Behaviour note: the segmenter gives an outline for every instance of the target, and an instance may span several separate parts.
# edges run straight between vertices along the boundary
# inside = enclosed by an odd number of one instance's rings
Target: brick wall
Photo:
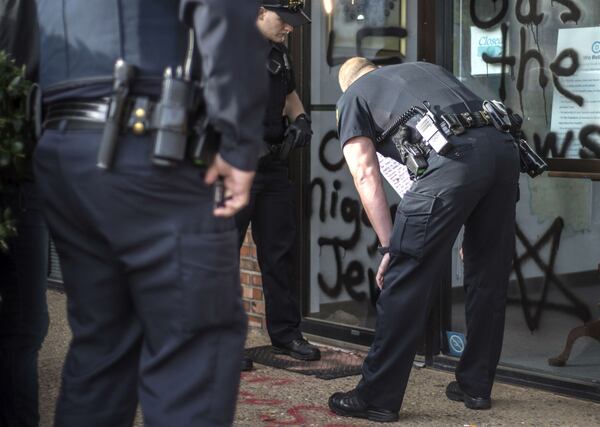
[[[263,296],[261,276],[256,256],[256,247],[252,239],[249,228],[240,252],[240,279],[242,287],[243,304],[248,316],[249,326],[266,328],[265,317],[265,306]]]

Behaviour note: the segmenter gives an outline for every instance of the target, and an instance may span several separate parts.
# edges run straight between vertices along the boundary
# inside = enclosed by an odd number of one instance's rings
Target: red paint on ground
[[[257,396],[252,393],[244,391],[239,392],[238,404],[260,405],[275,406],[283,404],[284,402],[280,400],[274,399],[266,399],[255,397]]]
[[[293,425],[303,426],[307,425],[309,422],[306,417],[306,413],[315,412],[322,413],[332,417],[336,415],[327,408],[322,406],[306,405],[299,405],[290,408],[286,412],[293,419],[287,419],[281,420],[273,418],[273,416],[265,414],[261,415],[261,420],[268,426],[272,425],[283,426],[295,426]],[[351,427],[350,425],[342,424],[328,424],[323,427]]]

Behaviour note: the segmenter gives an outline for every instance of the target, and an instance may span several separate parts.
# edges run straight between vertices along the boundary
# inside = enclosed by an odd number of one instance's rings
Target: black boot
[[[449,383],[446,389],[446,395],[448,399],[455,401],[460,401],[464,402],[465,406],[470,409],[479,410],[486,410],[491,408],[491,398],[479,397],[474,397],[470,396],[463,391],[457,381],[453,381]]]
[[[379,422],[393,422],[398,420],[399,418],[398,412],[394,412],[386,409],[372,407],[365,402],[360,398],[355,389],[348,392],[338,392],[330,396],[328,403],[330,409],[338,415],[343,416],[361,418]]]
[[[299,338],[282,345],[273,345],[273,352],[280,354],[286,354],[292,357],[300,360],[311,361],[320,360],[321,356],[320,350],[303,338]]]

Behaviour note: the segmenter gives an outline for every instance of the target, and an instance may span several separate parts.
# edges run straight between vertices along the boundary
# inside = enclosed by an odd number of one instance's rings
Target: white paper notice
[[[561,52],[565,49],[573,49],[578,52],[579,60],[579,66],[574,75],[567,77],[560,77],[559,79],[563,87],[570,92],[581,96],[585,102],[581,107],[554,89],[552,111],[551,130],[557,134],[558,142],[563,141],[566,134],[570,129],[576,134],[566,154],[566,158],[580,158],[579,153],[581,146],[577,134],[582,127],[593,124],[600,125],[600,27],[590,27],[588,28],[577,28],[559,29],[557,45],[557,52]],[[570,61],[565,61],[564,66],[568,66]]]
[[[403,198],[405,193],[409,190],[413,183],[407,170],[406,166],[390,158],[377,153],[379,163],[381,172],[385,179],[401,198]]]
[[[501,73],[501,65],[497,64],[487,64],[481,56],[485,53],[491,57],[502,57],[502,36],[500,28],[493,30],[484,30],[472,25],[471,30],[471,75],[488,75]]]

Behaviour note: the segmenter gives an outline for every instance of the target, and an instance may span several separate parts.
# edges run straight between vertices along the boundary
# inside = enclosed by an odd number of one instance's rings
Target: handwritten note
[[[401,198],[405,196],[403,195],[409,190],[413,183],[407,170],[406,166],[390,158],[377,153],[379,163],[381,172],[385,179]]]

